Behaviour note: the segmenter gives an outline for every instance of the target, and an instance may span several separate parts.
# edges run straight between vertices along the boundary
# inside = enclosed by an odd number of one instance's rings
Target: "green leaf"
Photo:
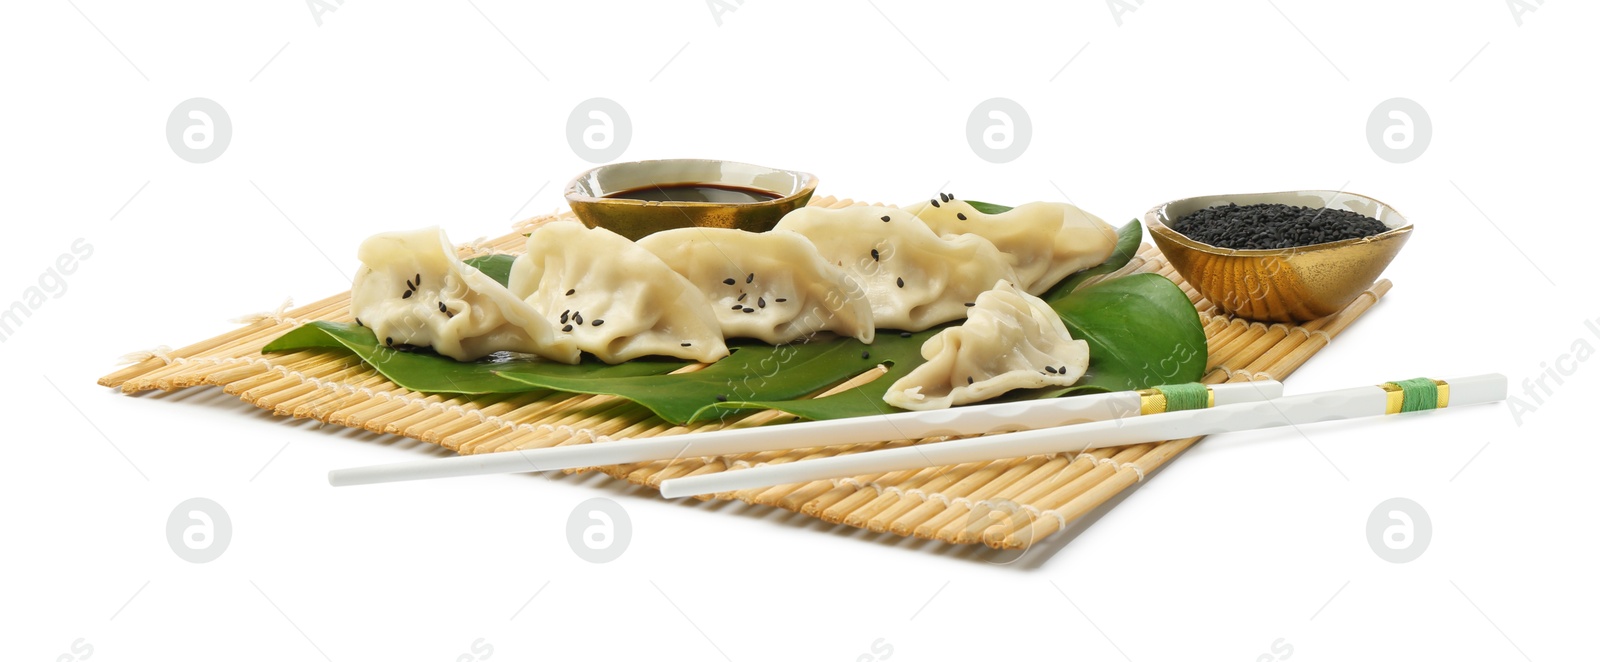
[[[936,327],[904,338],[896,331],[879,331],[871,346],[872,366],[880,363],[888,365],[887,372],[868,383],[840,393],[820,398],[800,399],[750,399],[711,404],[696,413],[694,419],[699,420],[725,415],[727,411],[743,409],[777,409],[806,419],[823,420],[892,413],[900,410],[887,404],[882,398],[892,384],[924,361],[919,353],[922,344],[944,327]]]
[[[503,254],[491,254],[464,259],[465,263],[476,268],[492,278],[503,286],[508,286],[510,272],[515,256]]]
[[[663,374],[690,365],[684,361],[662,360],[631,361],[613,366],[588,358],[576,365],[524,358],[511,359],[508,354],[498,354],[477,362],[462,362],[432,353],[399,351],[380,345],[370,328],[344,323],[314,321],[301,326],[274,340],[263,348],[263,354],[317,348],[336,348],[351,351],[391,381],[407,389],[420,392],[474,394],[513,393],[537,390],[524,383],[500,375],[531,374],[580,379]]]
[[[682,374],[665,374],[691,364],[668,359],[643,359],[610,366],[588,357],[576,366],[500,354],[477,362],[460,362],[428,352],[403,352],[382,346],[367,327],[320,321],[302,326],[269,343],[263,353],[326,347],[351,351],[399,386],[419,392],[477,394],[508,393],[543,390],[612,395],[637,402],[674,424],[739,414],[742,409],[776,409],[817,420],[887,413],[897,410],[881,401],[889,386],[923,362],[919,348],[943,326],[903,337],[896,331],[881,331],[869,346],[849,337],[772,347],[757,343],[733,345],[731,356],[701,370]],[[1087,375],[1072,387],[1016,392],[1005,399],[1023,399],[1136,388],[1199,379],[1205,366],[1205,337],[1196,312],[1180,288],[1158,275],[1142,274],[1080,288],[1083,278],[1118,270],[1130,260],[1143,234],[1136,221],[1120,229],[1117,247],[1107,262],[1067,278],[1046,296],[1073,334],[1090,344],[1091,360]],[[880,363],[887,366],[886,374],[849,391],[822,398],[806,397],[859,375]],[[504,284],[514,256],[488,254],[466,261]],[[984,205],[992,214],[1007,208]]]
[[[638,403],[675,425],[697,420],[697,414],[719,400],[796,399],[821,391],[866,371],[878,363],[878,357],[872,356],[872,347],[853,338],[840,338],[807,343],[772,346],[756,343],[734,346],[732,355],[702,370],[684,374],[633,377],[587,376],[564,377],[523,371],[498,373],[503,377],[532,386],[566,392],[615,395]]]
[[[1085,269],[1067,277],[1047,291],[1041,298],[1048,302],[1058,301],[1070,294],[1090,278],[1112,273],[1124,267],[1138,251],[1142,238],[1142,226],[1136,218],[1118,230],[1118,238],[1111,256],[1104,262],[1099,265]]]
[[[1062,317],[1073,337],[1089,343],[1091,360],[1087,373],[1072,387],[1041,392],[1039,397],[1053,397],[1071,392],[1098,392],[1148,388],[1156,385],[1195,382],[1204,375],[1207,358],[1207,340],[1198,313],[1185,293],[1171,281],[1157,274],[1144,273],[1131,275],[1084,287],[1051,304]]]
[[[1011,210],[1013,207],[984,202],[969,200],[965,201],[978,211],[987,214],[999,214]]]
[[[1000,399],[1013,400],[1146,388],[1160,384],[1197,381],[1204,372],[1206,344],[1198,314],[1180,288],[1166,279],[1149,273],[1115,280],[1129,282],[1103,290],[1091,286],[1079,297],[1070,296],[1090,277],[1114,272],[1130,262],[1142,239],[1142,225],[1136,219],[1119,229],[1117,246],[1106,262],[1066,278],[1045,296],[1060,313],[1074,337],[1083,339],[1091,345],[1091,363],[1084,377],[1070,387],[1027,390],[1010,393]],[[920,355],[921,344],[948,324],[903,339],[894,333],[879,333],[872,353],[891,365],[887,374],[850,391],[823,398],[783,400],[748,400],[713,404],[696,415],[701,419],[714,412],[738,409],[777,409],[806,419],[821,420],[891,413],[899,410],[881,400],[891,384],[924,362]],[[1174,351],[1162,356],[1154,351],[1168,342],[1167,347],[1199,347],[1197,361],[1192,352]],[[1158,331],[1128,333],[1128,319],[1139,319]],[[1010,208],[986,203],[967,201],[986,213],[997,213]],[[1125,307],[1121,310],[1098,310],[1098,306]],[[1065,298],[1067,305],[1055,305]]]
[[[1162,384],[1199,381],[1206,366],[1206,337],[1197,312],[1181,288],[1157,274],[1136,274],[1085,287],[1051,305],[1062,317],[1073,337],[1085,340],[1090,345],[1090,364],[1084,376],[1070,387],[1017,391],[1004,396],[999,400],[1021,400],[1147,388]],[[881,399],[894,382],[922,363],[920,345],[947,325],[902,338],[895,334],[881,334],[874,343],[873,356],[893,362],[888,373],[851,391],[817,399],[742,401],[716,404],[707,411],[734,409],[778,409],[806,419],[821,420],[900,412]]]

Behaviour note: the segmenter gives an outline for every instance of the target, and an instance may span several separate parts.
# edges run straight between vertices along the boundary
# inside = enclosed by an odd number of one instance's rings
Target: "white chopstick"
[[[1262,429],[1405,412],[1416,408],[1455,407],[1502,401],[1506,396],[1506,377],[1497,373],[1446,380],[1414,380],[1199,409],[1129,419],[1095,422],[1054,429],[1044,429],[940,442],[666,480],[661,485],[662,495],[671,498],[888,472],[1039,455],[1082,452],[1090,449],[1135,444],[1236,431]]]
[[[984,434],[991,432],[1040,429],[1088,421],[1102,421],[1167,410],[1163,387],[1153,389],[960,407],[956,408],[684,434],[452,457],[334,470],[329,472],[330,485],[342,486],[464,476],[545,471],[671,459],[795,449],[936,436]],[[1282,384],[1273,379],[1208,386],[1210,405],[1219,406],[1274,398],[1282,395]]]

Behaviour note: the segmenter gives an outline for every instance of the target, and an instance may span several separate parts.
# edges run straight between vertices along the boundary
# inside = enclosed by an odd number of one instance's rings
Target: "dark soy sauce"
[[[679,183],[647,186],[608,194],[605,198],[663,202],[670,201],[733,204],[765,202],[781,198],[779,194],[763,190],[723,184],[693,183]]]

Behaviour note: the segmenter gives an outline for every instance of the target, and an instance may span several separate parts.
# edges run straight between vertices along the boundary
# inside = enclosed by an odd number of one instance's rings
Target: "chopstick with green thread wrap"
[[[1199,384],[1169,385],[1142,390],[967,406],[940,410],[906,412],[835,420],[795,423],[462,456],[335,470],[329,472],[330,485],[343,486],[425,479],[556,470],[649,461],[855,444],[891,440],[1028,430],[1131,417],[1189,408],[1217,406],[1275,398],[1282,394],[1282,384],[1271,379],[1208,386]]]
[[[1050,428],[955,440],[666,480],[660,485],[663,496],[672,498],[879,473],[1039,455],[1081,452],[1096,448],[1121,446],[1229,432],[1279,427],[1497,402],[1506,398],[1506,378],[1499,374],[1485,374],[1449,380],[1413,379],[1362,387],[1178,411],[1153,416],[1093,422],[1056,429]]]

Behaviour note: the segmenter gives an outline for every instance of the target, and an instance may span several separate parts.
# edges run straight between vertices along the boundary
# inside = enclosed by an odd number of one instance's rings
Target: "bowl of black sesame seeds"
[[[1195,197],[1165,203],[1150,210],[1144,218],[1153,240],[1177,272],[1191,285],[1226,314],[1255,320],[1275,322],[1309,321],[1338,312],[1371,287],[1411,236],[1412,225],[1390,206],[1367,196],[1340,191],[1305,190],[1271,193]]]

